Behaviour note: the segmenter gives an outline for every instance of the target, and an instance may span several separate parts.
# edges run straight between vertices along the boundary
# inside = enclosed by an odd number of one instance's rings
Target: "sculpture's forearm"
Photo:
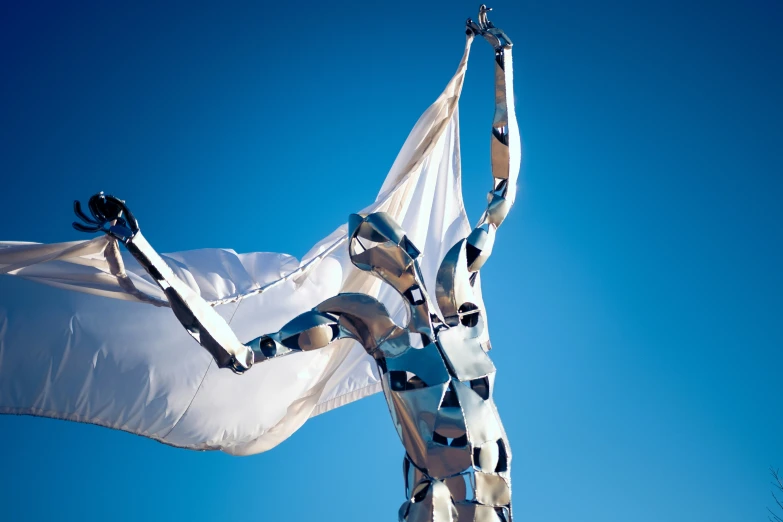
[[[491,162],[493,178],[493,188],[488,197],[488,205],[479,222],[468,238],[468,267],[471,272],[476,272],[481,268],[491,254],[496,231],[507,215],[514,202],[521,158],[521,146],[515,112],[513,90],[513,69],[511,43],[502,31],[492,28],[503,35],[495,49],[495,111],[492,128],[491,145]]]
[[[164,292],[175,315],[190,334],[205,348],[210,352],[220,367],[229,367],[238,372],[246,371],[253,363],[253,351],[239,341],[227,323],[203,298],[177,277],[172,270],[141,234],[138,222],[123,200],[101,192],[89,198],[88,205],[89,215],[83,211],[81,204],[78,200],[74,202],[74,211],[78,219],[73,225],[75,229],[85,233],[103,232],[125,245],[134,257]],[[110,255],[108,260],[113,274],[120,275],[124,273],[119,255],[113,261]],[[120,281],[122,288],[131,287],[129,293],[134,295],[132,284],[125,285]]]
[[[339,339],[349,338],[358,341],[370,354],[376,349],[378,343],[398,331],[384,306],[374,298],[368,295],[352,293],[343,293],[328,299],[311,310],[296,317],[281,328],[278,332],[262,336],[249,342],[248,346],[252,348],[257,362],[304,351],[318,350],[327,346]]]
[[[338,324],[338,318],[330,314],[311,310],[296,317],[281,328],[278,332],[261,336],[249,342],[248,347],[252,349],[256,362],[263,361],[299,352],[315,350],[328,346],[331,342],[345,336],[345,332],[341,331]]]
[[[213,356],[220,367],[229,367],[238,372],[246,371],[253,363],[253,353],[251,349],[240,342],[225,320],[199,295],[180,279],[138,231],[134,236],[125,241],[125,245],[134,257],[152,277],[165,293],[176,316],[188,332]]]

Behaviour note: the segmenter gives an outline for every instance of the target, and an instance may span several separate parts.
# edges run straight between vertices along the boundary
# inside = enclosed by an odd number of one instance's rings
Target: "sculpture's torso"
[[[511,522],[510,451],[500,419],[492,398],[495,368],[487,353],[489,344],[482,311],[472,288],[476,278],[469,273],[468,240],[462,240],[453,246],[442,260],[435,282],[436,305],[427,292],[418,265],[419,252],[397,224],[384,214],[377,213],[366,216],[351,216],[349,253],[352,261],[358,268],[371,272],[395,289],[403,299],[408,317],[405,326],[396,325],[380,301],[364,294],[341,294],[320,304],[314,312],[328,315],[309,324],[321,324],[297,334],[296,341],[300,345],[322,335],[327,340],[338,330],[341,336],[357,339],[377,363],[382,375],[382,385],[395,428],[406,450],[404,469],[407,500],[400,509],[400,522]]]
[[[419,348],[411,346],[409,333],[405,331],[378,346],[384,357],[376,356],[383,372],[382,385],[395,427],[407,453],[404,464],[406,491],[409,500],[401,507],[400,518],[408,522],[423,520],[450,520],[437,516],[438,509],[456,510],[459,521],[510,521],[510,451],[500,419],[492,399],[496,369],[477,338],[484,326],[480,318],[473,327],[462,325],[440,329],[435,335],[436,341]]]

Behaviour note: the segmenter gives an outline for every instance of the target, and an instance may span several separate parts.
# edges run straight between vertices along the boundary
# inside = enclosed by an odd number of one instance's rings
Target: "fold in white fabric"
[[[0,243],[0,288],[0,413],[36,415],[97,424],[138,434],[175,446],[199,450],[218,449],[241,456],[271,449],[298,429],[308,418],[381,390],[375,363],[356,342],[342,340],[322,350],[296,354],[254,365],[244,376],[216,368],[210,355],[184,330],[167,306],[164,294],[127,252],[121,252],[107,236],[90,240],[58,244]],[[204,249],[162,255],[177,275],[217,309],[243,342],[278,329],[290,319],[340,292],[364,292],[383,300],[400,324],[406,320],[400,298],[376,279],[352,266],[347,253],[345,224],[312,248],[301,262],[286,254],[268,253],[239,254],[225,249]],[[472,40],[469,36],[458,70],[438,99],[423,114],[407,138],[374,203],[360,212],[386,211],[394,217],[424,254],[422,270],[427,287],[433,290],[438,264],[450,247],[470,231],[462,200],[458,127],[458,105]],[[126,270],[117,271],[117,256],[121,254]]]

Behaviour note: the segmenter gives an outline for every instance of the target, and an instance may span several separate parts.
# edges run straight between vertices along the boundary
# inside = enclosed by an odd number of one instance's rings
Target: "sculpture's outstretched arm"
[[[245,344],[241,343],[225,320],[202,298],[178,277],[142,235],[137,221],[124,202],[115,197],[99,193],[90,198],[88,206],[92,218],[83,212],[79,201],[74,202],[75,213],[83,223],[75,222],[73,227],[82,232],[103,232],[120,241],[163,290],[176,316],[185,328],[214,358],[220,367],[228,367],[241,374],[257,362],[292,353],[322,348],[341,338],[357,339],[371,355],[380,343],[391,335],[400,333],[401,329],[393,322],[384,306],[374,298],[363,294],[340,294],[323,302],[314,309],[296,317],[276,333],[259,337]],[[421,294],[410,291],[412,300],[421,299]],[[421,283],[418,273],[410,278],[413,283]],[[419,254],[411,244],[411,253]]]
[[[512,42],[502,30],[494,26],[487,18],[487,13],[490,9],[483,5],[479,9],[478,23],[468,19],[467,29],[477,35],[483,36],[495,49],[495,109],[491,140],[491,158],[492,174],[494,179],[493,188],[488,195],[488,206],[477,226],[467,238],[467,258],[469,272],[476,272],[481,268],[491,254],[496,231],[507,215],[514,201],[521,157],[520,148],[520,141],[514,108],[513,83]]]
[[[255,361],[258,362],[298,352],[316,350],[327,346],[336,340],[346,338],[357,340],[372,355],[379,344],[392,335],[399,334],[400,328],[395,325],[383,304],[371,296],[357,293],[343,293],[326,300],[313,309],[298,316],[282,327],[278,332],[261,336],[248,343],[255,354]]]
[[[327,346],[337,339],[350,337],[346,331],[340,328],[338,316],[327,313],[311,310],[298,316],[282,327],[280,331],[262,336],[250,341],[248,345],[254,353],[255,362],[263,361],[297,352],[316,350]]]
[[[83,232],[104,232],[121,242],[148,273],[164,292],[176,316],[188,332],[205,348],[210,352],[220,367],[229,367],[240,373],[248,369],[253,364],[254,358],[251,348],[241,343],[225,320],[199,295],[175,275],[173,271],[141,234],[138,223],[123,201],[111,196],[100,193],[90,197],[88,205],[92,217],[88,217],[82,210],[79,201],[74,202],[75,213],[84,223],[74,222],[74,228]]]

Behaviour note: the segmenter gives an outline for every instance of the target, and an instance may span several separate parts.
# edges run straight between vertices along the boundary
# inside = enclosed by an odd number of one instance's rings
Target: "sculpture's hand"
[[[469,18],[466,23],[467,29],[476,35],[481,35],[496,49],[510,48],[513,44],[503,30],[494,26],[494,24],[488,20],[487,13],[492,9],[483,4],[479,7],[478,22],[474,22]]]
[[[88,202],[88,208],[93,217],[88,217],[82,210],[80,202],[74,200],[74,212],[83,223],[74,222],[73,226],[76,230],[88,233],[103,232],[125,243],[134,237],[139,231],[138,223],[123,201],[115,197],[101,192],[92,196]]]

